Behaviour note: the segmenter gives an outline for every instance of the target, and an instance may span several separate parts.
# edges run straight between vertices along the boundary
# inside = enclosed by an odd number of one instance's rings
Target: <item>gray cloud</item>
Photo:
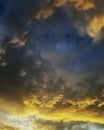
[[[71,85],[66,83],[67,81],[63,78],[65,77],[57,77],[55,70],[54,70],[49,62],[41,58],[40,54],[39,53],[34,44],[30,43],[27,43],[25,47],[19,48],[11,48],[11,46],[8,46],[6,51],[5,60],[6,58],[5,64],[1,62],[0,72],[1,70],[0,83],[1,81],[0,93],[0,97],[1,97],[0,101],[1,103],[5,102],[5,104],[1,105],[1,109],[18,112],[19,113],[23,113],[27,111],[30,115],[34,115],[35,112],[41,114],[39,114],[40,118],[46,119],[47,120],[58,121],[62,120],[66,122],[69,121],[88,121],[100,123],[103,123],[103,113],[104,101],[103,103],[104,96],[103,92],[104,86],[104,84],[98,83],[96,82],[99,77],[99,74],[94,77],[82,80],[72,86]],[[58,114],[61,113],[59,117],[55,116]],[[11,105],[15,105],[12,108]],[[63,113],[67,113],[64,115],[63,117]],[[79,118],[79,115],[83,117]],[[86,113],[90,113],[90,115],[88,114]],[[69,115],[69,117],[66,116]]]
[[[102,43],[99,45],[92,46],[93,41],[85,33],[89,34],[92,38],[99,37],[100,32],[103,36],[102,30],[103,26],[103,17],[102,13],[99,8],[102,1],[86,1],[86,6],[83,4],[84,0],[79,1],[71,1],[71,8],[68,3],[63,9],[62,6],[68,1],[39,1],[31,0],[28,2],[27,0],[19,1],[10,1],[10,3],[7,3],[8,7],[8,11],[3,17],[1,23],[2,36],[0,38],[2,42],[1,43],[0,55],[2,60],[0,62],[0,101],[1,105],[0,108],[11,113],[15,113],[34,116],[36,112],[40,119],[44,119],[45,121],[37,123],[37,127],[42,127],[56,129],[65,129],[69,128],[73,130],[78,129],[78,128],[83,130],[89,128],[100,129],[100,125],[96,126],[88,123],[87,125],[79,124],[79,123],[72,125],[66,123],[72,121],[85,121],[100,123],[104,124],[103,116],[104,116],[103,110],[104,106],[104,97],[103,68],[104,63],[103,62],[103,40],[98,43]],[[97,25],[99,24],[98,19],[100,18],[102,22],[100,27],[99,25],[97,29],[97,33],[93,28],[93,23],[95,27],[96,19],[97,21]],[[80,34],[82,31],[85,35],[79,36],[76,28],[80,29]],[[63,76],[57,75],[58,69],[62,70],[61,75]],[[84,73],[88,73],[90,75],[81,75],[81,69]],[[87,58],[91,56],[91,60]],[[86,67],[82,70],[83,66]],[[76,80],[74,79],[77,74]],[[90,15],[90,10],[92,12]],[[70,15],[70,18],[67,16]],[[73,39],[76,37],[76,40]]]

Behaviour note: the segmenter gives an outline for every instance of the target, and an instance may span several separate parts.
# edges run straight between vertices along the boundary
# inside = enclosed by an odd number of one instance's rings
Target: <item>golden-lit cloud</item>
[[[34,125],[34,129],[39,130],[57,130],[57,127],[54,125],[47,123],[40,122],[36,122]]]
[[[72,0],[70,1],[74,4],[75,8],[79,10],[80,11],[85,11],[90,9],[94,9],[95,7],[95,5],[94,0]]]
[[[87,24],[85,24],[83,23],[82,27],[79,28],[84,28],[85,32],[86,33],[93,38],[95,42],[102,38],[102,30],[104,26],[104,17],[103,15],[104,11],[102,6],[103,4],[101,0],[96,0],[98,1],[92,0],[65,0],[59,1],[61,0],[56,0],[52,2],[50,0],[47,2],[48,1],[43,2],[43,4],[44,5],[40,6],[39,11],[37,11],[36,15],[35,13],[35,18],[39,20],[43,19],[47,19],[49,17],[54,13],[56,8],[58,8],[62,6],[64,6],[65,9],[67,4],[67,7],[69,4],[69,8],[73,8],[72,7],[78,12],[80,18],[80,14],[82,15],[83,13],[83,18]],[[76,19],[73,20],[77,21],[77,17]],[[69,13],[70,16],[70,12],[66,12]],[[83,21],[78,21],[81,22]]]
[[[33,116],[37,114],[40,119],[55,121],[62,121],[64,122],[77,121],[92,122],[104,124],[103,115],[103,111],[104,103],[102,99],[103,98],[100,94],[101,98],[96,96],[97,97],[93,98],[88,97],[81,99],[75,99],[67,98],[66,99],[65,94],[56,94],[53,92],[46,91],[42,90],[43,91],[39,92],[38,93],[39,89],[36,93],[32,92],[28,95],[25,95],[22,100],[23,100],[23,105],[18,104],[18,102],[14,103],[14,105],[9,102],[12,102],[8,100],[8,102],[4,101],[6,105],[2,105],[2,107],[1,108],[7,111],[12,111],[12,113],[16,113],[20,115],[24,115],[28,117],[29,115]]]
[[[55,0],[52,5],[55,7],[58,7],[62,6],[70,1],[71,0],[60,0],[62,1],[58,0]]]
[[[0,123],[0,130],[31,130],[35,129],[44,130],[56,130],[56,126],[49,124],[45,124],[44,126],[40,123],[33,124],[36,118],[42,120],[54,122],[68,123],[72,121],[79,122],[90,122],[104,124],[104,85],[103,87],[98,84],[90,82],[91,80],[82,84],[80,83],[75,86],[70,86],[70,80],[68,86],[63,78],[58,77],[54,74],[56,74],[51,67],[50,63],[46,61],[42,58],[33,45],[29,43],[27,36],[27,32],[24,28],[21,18],[21,14],[19,18],[19,15],[16,20],[13,28],[10,32],[14,31],[9,37],[7,42],[4,41],[3,48],[0,48],[0,55],[6,56],[7,63],[0,64],[0,74],[1,72],[0,79],[0,111],[4,111],[6,118],[2,118],[8,123]],[[35,19],[37,23],[43,19],[46,20],[54,14],[56,9],[62,7],[63,10],[70,15],[69,11],[64,9],[67,7],[71,9],[68,10],[74,12],[72,16],[74,21],[78,22],[77,26],[80,25],[79,30],[84,30],[84,34],[86,33],[96,41],[103,37],[104,19],[104,10],[102,5],[104,5],[101,0],[59,0],[46,0],[39,3],[39,8],[38,6],[36,10],[32,8],[22,14],[26,15],[26,25],[28,20]],[[22,52],[19,51],[18,46],[20,47],[24,46],[28,41],[29,46],[23,48]],[[5,50],[5,45],[7,44],[16,45],[13,47],[7,48],[7,53]],[[28,7],[35,7],[35,4],[31,3],[32,6]],[[10,13],[10,17],[14,18],[14,14],[12,17],[12,13]],[[35,118],[33,120],[29,119],[29,117]],[[35,49],[31,50],[30,46]],[[34,42],[33,38],[30,42]],[[15,25],[19,25],[16,28]],[[18,124],[20,127],[17,128]],[[27,14],[29,15],[27,18]],[[77,15],[75,18],[75,14]],[[32,28],[31,26],[28,27]]]
[[[19,35],[19,37],[15,35],[10,39],[9,43],[12,44],[18,44],[17,47],[19,46],[20,47],[24,46],[26,44],[27,40],[26,35],[27,37],[28,31],[25,32],[24,31],[21,35],[20,37]]]
[[[14,127],[8,123],[2,122],[0,122],[0,130],[20,130],[18,128]]]
[[[15,3],[10,2],[11,6],[13,4],[14,7],[13,10],[15,7],[15,5],[16,5],[21,9],[17,11],[20,14],[16,15],[18,16],[14,21],[14,16],[12,13],[13,11],[12,8],[10,8],[8,16],[5,20],[6,25],[8,29],[8,32],[7,30],[9,36],[8,37],[12,37],[9,43],[13,43],[17,42],[21,45],[19,46],[24,46],[28,40],[26,39],[28,39],[27,35],[28,29],[25,29],[26,25],[27,27],[28,22],[29,24],[35,19],[35,20],[39,20],[41,21],[42,19],[47,20],[47,18],[49,18],[56,12],[58,8],[62,7],[63,10],[66,10],[66,6],[68,6],[68,8],[71,8],[65,13],[70,15],[70,11],[75,11],[77,12],[77,16],[76,17],[74,13],[73,15],[74,19],[73,23],[77,21],[78,21],[79,24],[77,26],[81,25],[79,26],[81,27],[76,27],[85,34],[86,33],[91,37],[95,40],[94,41],[101,39],[103,36],[102,32],[104,25],[104,18],[103,14],[104,14],[103,4],[102,0],[46,0],[42,1],[40,0],[40,2],[38,3],[37,1],[36,3],[33,1],[30,2],[29,8],[25,7],[26,10],[23,11],[22,8],[21,8],[23,3],[19,2],[21,3],[14,4]],[[7,37],[6,34],[7,36],[6,31],[4,31],[5,37]],[[5,46],[5,41],[4,41],[3,45],[4,46]],[[83,19],[80,19],[80,15],[81,17]],[[16,13],[16,9],[14,12],[15,13]],[[29,21],[31,21],[30,23],[29,23]],[[2,48],[4,49],[6,47]],[[39,4],[35,4],[37,3]],[[25,6],[24,4],[23,6]],[[10,30],[10,34],[9,32]],[[17,10],[17,7],[16,8]],[[85,22],[82,22],[83,21]],[[85,31],[82,31],[83,30]]]
[[[92,79],[82,80],[74,85],[70,87],[70,81],[68,85],[67,86],[65,79],[62,77],[58,77],[55,75],[55,71],[53,70],[48,62],[42,59],[41,59],[34,54],[34,56],[32,52],[30,56],[24,55],[20,55],[24,53],[17,53],[17,52],[13,50],[14,53],[12,53],[11,57],[14,56],[14,59],[10,58],[10,60],[7,67],[1,67],[1,75],[0,80],[1,84],[0,91],[0,105],[0,110],[4,110],[2,111],[10,113],[10,120],[12,117],[14,122],[15,121],[15,117],[11,116],[11,115],[15,115],[18,119],[20,115],[21,116],[26,116],[26,118],[30,117],[30,116],[39,118],[47,121],[49,120],[53,122],[65,122],[78,121],[89,122],[100,123],[104,124],[103,116],[104,116],[103,110],[104,106],[104,87],[102,86],[99,87],[99,83],[96,83],[96,78]],[[21,117],[20,121],[24,119]],[[21,129],[23,128],[21,125]],[[25,51],[28,52],[28,50]],[[22,72],[23,74],[20,73]]]
[[[35,19],[40,20],[41,19],[45,19],[52,15],[53,13],[53,9],[49,8],[45,9],[47,8],[43,9],[45,8],[42,9],[41,8],[35,16]]]
[[[72,1],[72,2],[74,6],[78,11],[79,12],[79,16],[80,18],[80,13],[83,13],[83,18],[87,24],[84,24],[83,22],[81,29],[82,27],[84,31],[84,27],[85,29],[87,34],[93,38],[94,40],[94,42],[96,42],[100,40],[103,37],[102,34],[103,36],[102,32],[104,25],[104,11],[102,5],[103,4],[101,0],[96,0],[98,1],[92,0],[74,0],[76,1]],[[80,20],[79,22],[81,22]]]
[[[49,96],[50,94],[42,96],[34,95],[29,98],[28,96],[28,99],[24,100],[24,103],[27,107],[27,113],[31,115],[32,114],[35,112],[39,114],[39,117],[45,120],[59,121],[61,120],[66,122],[75,121],[87,121],[99,123],[104,123],[102,114],[104,113],[101,110],[104,104],[100,101],[101,100],[96,98],[94,99],[87,98],[85,99],[81,99],[75,100],[65,99],[63,95],[61,95],[53,97]]]
[[[91,20],[87,29],[87,31],[89,35],[97,40],[99,40],[101,38],[101,34],[104,27],[104,15],[98,15],[96,16]]]
[[[39,20],[43,19],[47,19],[49,17],[55,12],[55,8],[59,8],[58,7],[62,6],[68,2],[70,0],[63,0],[59,1],[61,0],[56,0],[52,2],[52,1],[49,0],[47,1],[48,0],[44,1],[37,12],[36,14],[35,12],[35,17],[34,18]]]
[[[95,8],[95,5],[94,0],[60,0],[62,1],[58,0],[50,1],[52,0],[47,0],[43,2],[42,2],[38,12],[35,14],[36,16],[35,18],[39,19],[44,18],[44,19],[49,17],[50,16],[55,12],[55,8],[57,8],[63,6],[67,4],[73,4],[74,7],[80,11],[82,10],[86,10],[84,11],[91,9],[91,8]],[[38,16],[40,16],[41,14],[41,17],[37,17]],[[43,17],[46,16],[48,17]]]

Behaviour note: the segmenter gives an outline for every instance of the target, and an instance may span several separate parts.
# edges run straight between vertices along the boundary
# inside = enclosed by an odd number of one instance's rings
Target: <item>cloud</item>
[[[1,20],[0,24],[3,29],[2,35],[1,36],[2,42],[1,47],[5,45],[4,40],[5,39],[7,38],[14,39],[15,36],[17,40],[13,40],[22,46],[21,45],[21,44],[24,45],[28,39],[28,36],[23,34],[25,34],[25,32],[30,32],[29,28],[28,30],[28,25],[35,21],[39,20],[37,21],[47,20],[47,19],[52,17],[54,13],[56,13],[58,9],[68,10],[66,12],[71,18],[71,11],[74,13],[73,16],[76,19],[72,19],[74,24],[75,21],[77,27],[80,31],[80,33],[84,34],[86,33],[91,37],[93,38],[95,42],[102,38],[103,36],[103,29],[104,23],[103,13],[104,11],[102,5],[102,1],[88,0],[61,0],[63,1],[57,0],[50,0],[40,1],[42,0],[36,1],[32,0],[28,2],[28,0],[24,1],[24,0],[22,2],[18,1],[15,2],[11,1],[8,4],[8,1],[5,1],[5,4],[7,11],[6,10],[2,16],[1,15]],[[75,17],[75,13],[73,12],[77,12],[77,17]],[[101,22],[99,24],[99,18]],[[80,18],[81,16],[81,20]]]
[[[102,7],[102,1],[100,0],[101,1],[97,0],[98,1],[92,0],[87,0],[89,1],[83,0],[78,0],[80,1],[74,0],[76,1],[71,1],[73,5],[73,6],[77,11],[78,12],[77,16],[80,17],[82,16],[83,18],[78,21],[79,25],[80,23],[80,28],[83,28],[83,31],[85,28],[85,32],[94,39],[94,42],[98,42],[100,38],[101,39],[103,36],[102,37],[103,33],[103,26],[104,28],[103,15],[104,11]],[[82,19],[84,20],[82,25],[82,23],[81,23]],[[74,19],[76,21],[79,19],[76,19],[78,18]],[[70,7],[71,6],[67,7],[70,8]],[[101,21],[100,23],[98,22]]]
[[[102,32],[104,25],[104,18],[102,14],[101,16],[100,15],[93,17],[93,18],[89,24],[88,28],[87,29],[88,34],[92,37],[95,37],[96,40],[99,40],[102,36]],[[96,39],[96,37],[97,37],[97,38]]]
[[[42,8],[39,8],[39,10],[36,15],[35,18],[37,19],[41,19],[41,18],[45,19],[52,15],[55,11],[55,9],[61,7],[61,6],[65,6],[66,4],[70,4],[68,5],[72,4],[76,7],[75,8],[79,10],[79,11],[84,10],[84,11],[95,8],[95,4],[93,0],[92,1],[88,0],[90,1],[84,0],[79,0],[81,1],[75,0],[61,0],[63,1],[57,0],[52,0],[54,1],[48,0],[50,1],[46,1],[42,3],[42,6],[39,6]]]
[[[73,27],[72,29],[71,26],[75,26],[81,31],[87,34],[96,40],[101,38],[103,35],[103,8],[100,9],[101,1],[80,0],[70,1],[65,0],[61,1],[36,1],[30,0],[30,2],[24,0],[22,1],[10,1],[7,14],[4,15],[2,21],[1,25],[3,25],[2,28],[0,56],[3,55],[3,60],[0,61],[0,109],[12,114],[30,116],[34,117],[35,116],[46,121],[57,122],[61,122],[65,123],[73,121],[77,122],[78,121],[91,122],[104,124],[103,116],[104,100],[104,83],[98,82],[96,81],[99,79],[99,75],[90,76],[90,78],[85,78],[82,80],[76,83],[75,78],[68,79],[69,81],[68,83],[64,77],[64,75],[72,70],[76,72],[81,72],[83,66],[86,66],[84,70],[87,72],[87,69],[96,71],[98,73],[102,72],[103,76],[103,45],[97,45],[93,47],[86,43],[91,42],[88,36],[79,36],[77,30]],[[65,69],[63,76],[57,75],[57,71],[53,69],[52,63],[58,67],[55,68],[62,69],[68,66],[69,70]],[[49,125],[44,125],[45,129],[55,129],[57,127]],[[37,127],[43,127],[40,123]],[[27,22],[33,20],[33,23],[29,23]],[[5,126],[9,129],[13,127]],[[42,52],[39,52],[41,48],[42,45]],[[87,60],[89,56],[91,59]],[[70,84],[74,81],[73,85]],[[76,38],[78,40],[72,40]],[[73,129],[77,129],[74,126]],[[98,21],[99,18],[101,22]],[[104,79],[102,77],[101,81]],[[67,16],[70,15],[70,18]],[[95,49],[98,48],[98,51]],[[92,127],[96,128],[95,126]]]
[[[64,7],[69,5],[69,9],[70,8],[73,8],[70,5],[72,5],[77,11],[79,15],[79,16],[83,14],[83,18],[85,21],[84,26],[82,24],[82,28],[85,28],[85,29],[87,34],[93,38],[96,43],[99,39],[103,38],[102,37],[102,32],[104,25],[103,18],[104,20],[103,15],[104,11],[102,7],[102,1],[100,0],[101,1],[96,0],[98,1],[92,0],[63,0],[61,1],[58,0],[54,1],[48,1],[48,2],[43,4],[42,8],[39,8],[38,14],[37,12],[35,19],[36,18],[38,19],[45,18],[45,19],[52,15],[55,11],[54,10],[59,7],[64,6]],[[86,25],[86,24],[87,21],[88,24]],[[76,18],[75,21],[77,20]],[[101,21],[100,23],[98,22]],[[79,22],[81,22],[80,20]],[[85,27],[85,25],[87,26]],[[70,12],[69,13],[70,15]]]
[[[7,123],[0,122],[0,130],[19,130],[19,129],[12,126],[9,124],[5,124]]]
[[[29,42],[25,47],[19,48],[12,48],[12,46],[8,46],[7,49],[5,57],[6,61],[6,66],[1,66],[0,68],[1,72],[0,79],[1,84],[0,91],[0,104],[2,104],[0,108],[8,112],[13,113],[21,114],[29,116],[33,116],[37,114],[41,119],[55,121],[61,121],[65,122],[76,121],[87,121],[99,123],[104,123],[103,118],[103,109],[104,105],[103,100],[104,96],[103,95],[103,88],[104,90],[103,84],[96,83],[96,79],[97,80],[99,76],[96,76],[92,78],[86,79],[80,81],[76,84],[72,86],[68,85],[63,77],[57,77],[55,71],[52,67],[50,63],[42,58],[41,57],[38,51],[34,46],[35,46],[33,43]],[[22,74],[20,73],[26,73],[24,74],[20,75]]]
[[[35,124],[34,125],[35,127],[33,128],[36,128],[38,130],[43,130],[44,129],[49,130],[53,129],[54,130],[60,130],[58,129],[63,130],[70,130],[68,129],[73,130],[87,130],[85,129],[90,130],[94,130],[92,129],[98,130],[96,129],[103,130],[104,128],[103,129],[104,126],[102,125],[96,124],[85,122],[72,122],[68,123],[56,122],[47,121],[41,120],[37,120]]]
[[[98,96],[94,97],[96,98],[84,97],[83,99],[79,97],[79,99],[77,96],[74,98],[78,98],[78,101],[77,99],[72,99],[72,97],[68,98],[69,97],[65,98],[66,94],[65,95],[61,95],[61,94],[57,96],[56,95],[52,96],[49,96],[53,94],[52,92],[52,94],[48,92],[47,94],[44,94],[43,90],[41,95],[41,93],[39,93],[31,96],[24,100],[24,104],[28,107],[29,107],[28,114],[30,111],[30,115],[36,111],[36,113],[39,113],[39,117],[44,119],[45,120],[59,121],[62,120],[66,122],[73,121],[87,121],[99,123],[104,123],[103,120],[103,116],[101,116],[102,111],[101,110],[103,106],[103,103],[102,104],[102,105],[99,103],[103,102]],[[67,94],[71,95],[70,92]],[[71,91],[70,89],[66,91]],[[76,95],[74,92],[73,95]],[[80,95],[81,97],[81,94]],[[38,95],[40,96],[37,96]]]
[[[54,1],[50,0],[45,0],[47,1],[42,2],[42,4],[41,4],[39,9],[35,15],[35,18],[39,20],[48,18],[49,17],[55,12],[56,8],[57,8],[66,4],[69,0],[60,0],[62,1],[58,0],[52,0]]]
[[[70,1],[74,4],[75,8],[79,10],[80,11],[84,11],[89,10],[95,8],[95,5],[94,0],[78,0],[80,1],[76,0],[72,0]]]

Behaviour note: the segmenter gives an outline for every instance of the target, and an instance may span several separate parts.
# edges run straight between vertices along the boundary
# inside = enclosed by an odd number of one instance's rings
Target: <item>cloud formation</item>
[[[54,130],[60,130],[58,129],[63,130],[69,130],[67,129],[74,130],[87,130],[85,129],[90,130],[96,129],[95,130],[99,129],[100,130],[104,130],[103,125],[99,125],[91,123],[79,122],[77,122],[77,125],[75,122],[65,123],[64,124],[59,122],[55,123],[57,122],[43,121],[45,120],[39,120],[34,124],[36,125],[34,125],[37,130],[43,130],[44,129],[49,130],[53,129]]]
[[[66,83],[65,79],[62,77],[57,77],[50,63],[41,58],[36,49],[34,52],[34,44],[30,43],[28,43],[25,47],[21,48],[11,48],[11,46],[8,46],[5,57],[7,64],[4,66],[1,65],[0,69],[1,73],[0,80],[1,84],[0,91],[0,101],[1,105],[1,109],[3,109],[6,111],[10,111],[15,112],[19,114],[24,114],[28,116],[30,115],[35,116],[33,115],[38,114],[40,119],[41,118],[45,120],[58,121],[68,122],[71,121],[87,121],[99,123],[104,123],[103,118],[103,111],[104,103],[103,101],[104,97],[103,92],[104,87],[103,84],[96,83],[96,79],[97,80],[99,76],[95,76],[95,78],[84,79],[84,80],[78,82],[76,85],[72,86],[68,86]],[[5,104],[2,103],[5,102]]]
[[[1,122],[0,123],[0,130],[19,130],[19,129],[12,126],[8,124]]]
[[[7,118],[9,113],[11,117],[15,115],[26,116],[26,119],[30,117],[34,118],[34,124],[31,124],[31,128],[36,126],[40,130],[42,127],[46,130],[52,129],[54,130],[71,128],[69,129],[76,130],[78,128],[82,130],[88,128],[100,129],[100,126],[93,125],[89,124],[88,125],[78,124],[78,122],[91,122],[95,123],[104,124],[104,84],[103,80],[104,74],[104,63],[103,61],[104,57],[103,48],[104,50],[103,39],[103,34],[104,20],[103,15],[104,11],[103,6],[103,2],[100,0],[32,0],[18,0],[9,2],[5,0],[6,4],[6,8],[4,12],[0,14],[1,21],[0,24],[1,31],[0,42],[0,98],[0,111],[2,111],[6,114]],[[1,123],[1,129],[14,130],[16,129],[9,124]],[[69,122],[73,121],[77,122],[77,125],[73,125],[69,126]],[[92,46],[94,42],[98,42],[99,44]],[[37,118],[41,121],[37,121],[35,126],[34,125]],[[21,129],[25,129],[27,127],[21,127]],[[77,81],[75,80],[75,76],[77,77]],[[15,117],[14,119],[11,121],[15,121]],[[22,116],[21,120],[24,118]],[[81,80],[78,79],[81,77]]]
[[[103,17],[104,11],[102,7],[102,1],[100,0],[101,1],[97,0],[87,0],[89,1],[84,0],[80,0],[78,1],[76,0],[71,2],[74,3],[75,8],[80,12],[78,14],[80,18],[80,14],[82,15],[84,20],[85,20],[84,26],[83,27],[83,23],[82,25],[82,28],[84,28],[85,25],[86,26],[85,29],[87,34],[93,38],[94,38],[94,41],[97,41],[103,37],[102,34],[103,36],[102,32],[103,34],[104,21],[103,23],[104,19],[103,21],[104,18]],[[100,24],[99,22],[100,20]],[[87,25],[86,23],[87,21]]]
[[[69,4],[69,9],[70,8],[73,8],[70,5],[72,4],[73,7],[78,11],[79,15],[80,18],[80,13],[82,14],[83,12],[83,18],[87,24],[85,30],[86,28],[86,33],[93,38],[94,38],[94,41],[96,41],[102,38],[102,32],[104,25],[104,21],[103,23],[104,16],[103,18],[104,11],[102,6],[103,4],[101,0],[100,1],[98,0],[97,1],[93,0],[63,0],[61,1],[58,0],[54,1],[49,1],[46,3],[47,2],[42,2],[44,3],[42,9],[41,7],[39,11],[36,15],[35,18],[39,19],[43,18],[47,18],[53,14],[55,9],[61,6],[64,6]],[[76,18],[75,20],[77,20]],[[84,26],[83,27],[84,29]]]
[[[0,24],[1,28],[1,35],[0,40],[1,38],[0,49],[0,58],[2,61],[6,46],[9,44],[14,44],[14,47],[24,46],[28,40],[28,36],[31,31],[28,26],[37,21],[40,22],[43,20],[47,20],[52,18],[52,17],[57,11],[57,10],[61,8],[65,13],[66,10],[66,14],[64,15],[68,16],[68,14],[70,18],[69,23],[71,20],[74,25],[73,25],[77,30],[78,28],[79,33],[82,35],[88,34],[93,40],[95,42],[99,42],[103,37],[103,33],[104,19],[103,15],[104,11],[102,5],[103,5],[102,1],[94,0],[61,0],[63,1],[57,0],[48,0],[40,1],[42,0],[37,1],[31,0],[29,3],[28,0],[24,1],[24,0],[22,2],[18,1],[15,2],[11,1],[8,4],[8,1],[5,1],[1,2],[1,5],[3,9],[4,10],[1,16],[1,20]],[[4,5],[6,6],[2,6],[2,5]]]

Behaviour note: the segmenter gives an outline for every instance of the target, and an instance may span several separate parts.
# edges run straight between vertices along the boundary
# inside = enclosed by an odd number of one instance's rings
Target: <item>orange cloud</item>
[[[36,90],[30,90],[32,91],[27,93],[29,94],[23,95],[21,97],[21,103],[19,103],[17,99],[17,101],[12,101],[9,99],[0,97],[0,104],[2,104],[0,107],[0,109],[5,110],[9,112],[16,113],[20,115],[31,116],[29,115],[33,116],[37,114],[39,118],[46,120],[56,121],[60,121],[62,120],[63,122],[78,121],[91,122],[100,123],[104,124],[103,115],[103,109],[104,105],[102,93],[103,93],[103,89],[100,94],[99,96],[99,92],[95,97],[89,97],[89,96],[81,98],[81,97],[76,99],[69,97],[66,97],[66,93],[63,93],[63,89],[62,92],[59,87],[58,89],[60,90],[53,92],[55,91],[50,91],[46,90],[43,88],[37,88],[37,92]],[[70,96],[70,92],[71,90],[69,88],[69,95]]]
[[[76,9],[78,9],[80,11],[84,11],[95,8],[95,5],[94,0],[71,0],[73,3]]]
[[[35,112],[39,114],[39,117],[45,120],[58,121],[62,120],[66,122],[75,121],[87,121],[99,123],[103,123],[104,125],[103,116],[101,114],[100,107],[102,107],[103,103],[102,103],[97,99],[83,99],[75,101],[74,100],[66,99],[61,95],[54,97],[43,96],[43,99],[40,99],[40,101],[38,96],[32,96],[32,97],[25,100],[24,99],[24,103],[27,107],[27,113],[31,115]],[[92,109],[89,108],[91,107]]]
[[[69,5],[69,9],[70,8],[73,7],[78,13],[80,18],[80,12],[82,16],[82,12],[83,14],[83,19],[89,24],[81,25],[83,26],[79,28],[86,28],[82,30],[86,30],[86,33],[94,39],[94,41],[96,41],[100,39],[101,39],[102,36],[101,33],[104,26],[104,19],[103,15],[104,9],[103,11],[102,4],[103,4],[101,0],[100,1],[96,0],[98,1],[92,0],[60,0],[62,1],[58,0],[54,0],[56,1],[50,2],[52,1],[44,2],[43,6],[39,8],[39,9],[35,15],[35,18],[39,20],[40,19],[46,19],[52,15],[55,11],[55,9],[61,6]],[[93,10],[93,13],[90,13],[91,9]],[[101,5],[101,9],[100,7]],[[76,18],[75,20],[77,20]],[[80,20],[79,22],[81,22]],[[71,7],[70,6],[71,4]]]
[[[12,44],[18,43],[18,46],[16,47],[20,46],[21,47],[25,45],[27,41],[27,38],[26,37],[28,33],[28,31],[26,31],[22,33],[20,37],[19,35],[19,37],[15,35],[10,39],[9,43]]]
[[[35,19],[40,20],[41,19],[45,19],[52,15],[54,11],[52,10],[54,9],[48,8],[47,9],[45,8],[42,9],[41,8],[35,16]]]
[[[98,16],[94,16],[91,20],[87,29],[88,34],[92,37],[96,39],[96,38],[99,39],[101,38],[101,32],[104,27],[104,16],[102,15],[96,15]]]

